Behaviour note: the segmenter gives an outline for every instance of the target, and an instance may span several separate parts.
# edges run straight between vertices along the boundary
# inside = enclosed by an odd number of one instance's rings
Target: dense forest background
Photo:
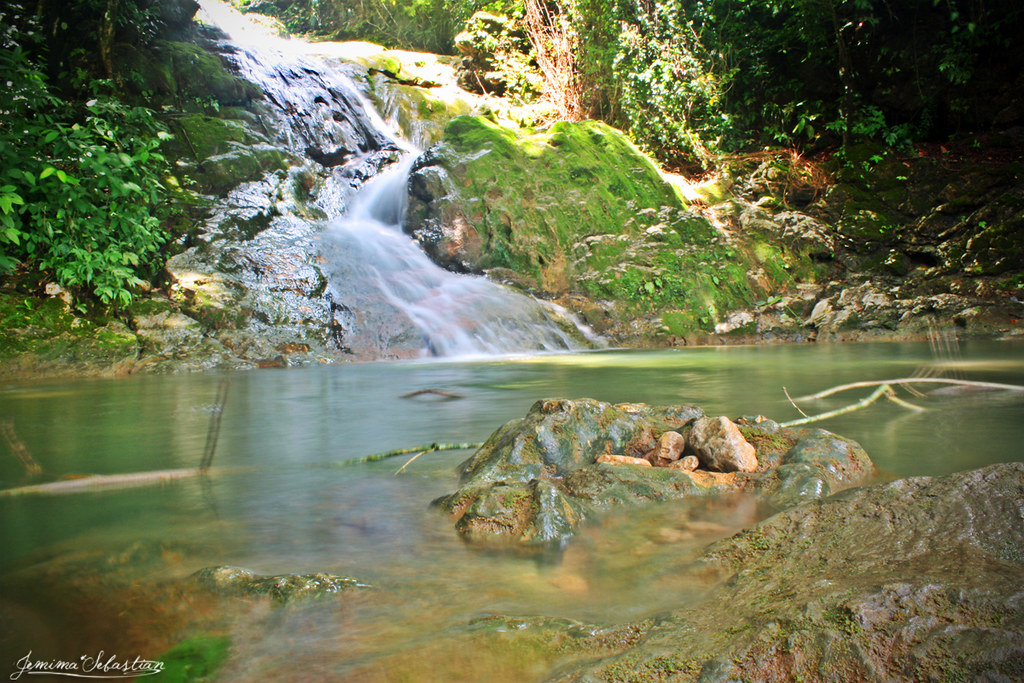
[[[391,47],[457,54],[459,42],[481,28],[479,11],[502,17],[498,33],[485,31],[477,39],[491,42],[487,68],[505,69],[514,84],[513,64],[540,74],[542,85],[531,90],[530,79],[521,77],[518,95],[547,97],[562,119],[596,118],[622,128],[665,166],[692,172],[711,170],[722,156],[774,147],[840,156],[855,144],[908,152],[912,146],[1019,126],[1024,120],[1024,54],[1012,42],[1023,33],[1024,6],[1012,0],[552,0],[242,0],[243,9],[278,17],[290,30],[330,39],[375,41]],[[137,56],[170,31],[185,31],[196,5],[189,0],[28,0],[20,3],[4,1],[0,6],[0,158],[0,272],[41,271],[85,300],[105,306],[127,304],[158,268],[183,200],[160,149],[167,137],[165,109],[204,106],[201,96],[164,102],[154,97]]]

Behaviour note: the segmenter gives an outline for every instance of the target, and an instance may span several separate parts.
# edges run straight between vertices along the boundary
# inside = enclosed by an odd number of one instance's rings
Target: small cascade
[[[573,326],[566,321],[560,322],[540,302],[478,276],[455,274],[440,268],[400,229],[405,209],[407,175],[415,156],[409,156],[369,181],[354,198],[346,215],[330,225],[323,238],[330,251],[328,280],[333,283],[345,283],[349,300],[354,295],[365,302],[368,309],[390,308],[392,317],[409,323],[421,338],[425,355],[456,356],[573,349],[583,347],[568,330]]]
[[[568,350],[589,347],[584,335],[564,311],[478,276],[455,274],[437,266],[403,230],[409,170],[420,151],[402,139],[382,119],[352,81],[358,67],[336,56],[330,44],[309,44],[245,30],[245,17],[213,0],[201,0],[205,21],[216,25],[231,38],[221,46],[243,77],[260,86],[272,106],[264,107],[267,133],[298,157],[308,159],[326,181],[314,200],[329,218],[319,241],[319,267],[327,281],[326,295],[331,309],[330,333],[336,347],[363,357],[494,355],[520,352]]]

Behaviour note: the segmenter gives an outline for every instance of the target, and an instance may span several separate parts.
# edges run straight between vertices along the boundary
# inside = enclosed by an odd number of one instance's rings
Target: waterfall
[[[316,201],[328,218],[320,238],[320,267],[327,279],[335,344],[346,351],[379,357],[410,355],[437,356],[493,355],[532,351],[572,350],[589,347],[585,334],[564,310],[478,276],[452,273],[436,265],[402,229],[406,203],[408,172],[420,152],[390,129],[352,81],[358,67],[338,57],[337,45],[280,39],[254,30],[236,11],[211,0],[202,0],[203,19],[231,36],[227,50],[242,76],[262,87],[271,105],[267,108],[278,143],[321,167],[328,178]]]

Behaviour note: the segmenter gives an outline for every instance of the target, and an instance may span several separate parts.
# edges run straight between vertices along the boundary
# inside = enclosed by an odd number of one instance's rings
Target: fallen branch
[[[393,457],[414,453],[420,454],[430,452],[446,450],[461,450],[476,449],[482,446],[482,443],[433,443],[426,445],[421,445],[407,448],[403,448],[347,460],[340,461],[336,464],[340,466],[345,466],[378,461]]]
[[[800,397],[797,400],[815,400],[827,397],[845,391],[858,388],[886,385],[905,385],[921,383],[930,383],[965,386],[982,389],[1014,391],[1024,391],[1024,386],[999,383],[928,377],[910,377],[896,379],[858,382],[836,386],[814,394]]]
[[[108,475],[92,475],[40,484],[0,490],[0,498],[28,495],[54,495],[127,488],[164,484],[179,480],[213,473],[213,471],[202,471],[195,468]],[[226,469],[218,472],[225,473]]]
[[[797,426],[830,418],[845,414],[864,408],[872,404],[881,398],[888,396],[894,396],[894,392],[891,386],[887,384],[883,384],[876,389],[872,394],[858,402],[835,410],[786,422],[779,425],[782,427],[790,427]]]

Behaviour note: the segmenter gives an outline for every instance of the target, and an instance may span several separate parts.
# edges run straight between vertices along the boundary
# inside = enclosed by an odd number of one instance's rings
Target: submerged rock
[[[1008,463],[939,478],[920,477],[850,490],[782,512],[712,547],[692,571],[701,576],[718,569],[724,578],[700,603],[631,625],[643,632],[619,654],[560,673],[558,681],[622,680],[779,681],[806,680],[1021,680],[1024,675],[1024,595],[1019,578],[1024,574],[1024,463]]]
[[[756,454],[756,472],[687,471],[685,467],[650,467],[650,460],[633,460],[650,451],[667,431],[685,436],[704,415],[700,408],[688,405],[660,407],[637,404],[609,404],[590,399],[537,401],[524,418],[509,423],[496,431],[473,456],[460,465],[460,489],[435,501],[454,520],[458,532],[472,539],[501,539],[525,542],[559,542],[569,537],[586,517],[617,504],[747,491],[769,504],[780,507],[823,496],[866,479],[875,469],[860,445],[819,429],[786,429],[767,419],[733,428]]]
[[[330,594],[338,593],[368,586],[350,577],[343,577],[320,572],[303,574],[267,575],[258,575],[247,569],[229,566],[218,566],[201,569],[193,575],[194,579],[205,588],[224,595],[253,597],[268,596],[277,601],[286,602],[295,599],[318,598]]]

